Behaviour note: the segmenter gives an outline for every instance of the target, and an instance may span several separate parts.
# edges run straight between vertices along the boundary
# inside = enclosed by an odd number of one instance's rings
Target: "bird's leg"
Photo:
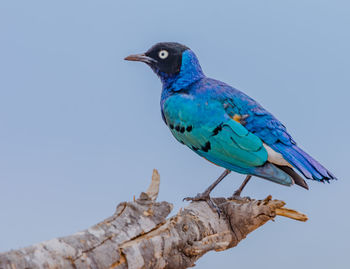
[[[209,205],[212,208],[219,212],[218,208],[210,198],[210,193],[231,171],[227,169],[219,176],[219,178],[213,183],[202,193],[197,194],[195,197],[187,197],[182,200],[191,201],[206,201]]]
[[[197,194],[195,197],[187,197],[182,200],[191,201],[204,201],[208,200],[209,197],[210,199],[210,194],[213,189],[231,172],[230,170],[226,169],[219,177],[214,183],[213,183],[202,193]]]
[[[241,185],[234,193],[229,199],[241,200],[244,199],[240,196],[242,191],[251,178],[252,177],[251,175],[247,175],[245,179]],[[245,197],[248,198],[249,200],[249,197]]]

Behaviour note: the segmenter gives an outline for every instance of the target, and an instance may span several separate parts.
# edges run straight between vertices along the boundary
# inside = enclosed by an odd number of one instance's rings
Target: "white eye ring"
[[[160,59],[166,59],[167,58],[169,54],[167,50],[163,50],[159,51],[158,55]]]

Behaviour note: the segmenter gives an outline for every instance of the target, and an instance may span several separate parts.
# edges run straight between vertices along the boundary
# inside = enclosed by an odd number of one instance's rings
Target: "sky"
[[[277,0],[207,1],[101,1],[81,0],[71,1],[5,0],[0,3],[0,251],[17,248],[83,230],[111,215],[119,202],[132,200],[133,196],[147,189],[153,168],[157,168],[161,176],[159,200],[165,200],[175,204],[173,214],[186,205],[182,198],[202,191],[224,170],[204,160],[176,141],[161,119],[159,102],[161,87],[159,80],[146,65],[122,60],[129,54],[143,52],[159,41],[176,41],[187,45],[197,54],[206,75],[223,81],[243,91],[258,101],[284,123],[299,145],[333,172],[340,180],[327,184],[308,181],[310,191],[295,186],[288,188],[254,177],[242,194],[261,200],[270,194],[275,198],[284,200],[290,208],[296,209],[308,215],[310,221],[303,223],[279,217],[252,233],[236,247],[226,251],[208,253],[197,262],[197,268],[293,268],[349,268],[349,231],[348,196],[350,185],[348,176],[350,144],[349,138],[350,58],[350,5],[348,1],[330,0],[281,1]],[[213,192],[214,196],[230,196],[243,180],[243,175],[232,173]]]

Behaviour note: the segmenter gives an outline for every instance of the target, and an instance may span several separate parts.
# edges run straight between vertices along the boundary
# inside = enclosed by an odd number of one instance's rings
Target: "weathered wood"
[[[167,219],[172,209],[172,204],[165,202],[155,202],[159,189],[159,173],[154,169],[151,185],[146,193],[142,193],[137,200],[130,202],[123,202],[118,205],[115,213],[109,218],[86,230],[70,236],[54,239],[21,249],[0,254],[0,269],[49,268],[119,268],[189,268],[203,255],[210,250],[222,251],[235,246],[251,232],[276,216],[280,215],[303,221],[307,220],[306,216],[296,211],[284,208],[285,202],[277,200],[272,200],[270,196],[263,200],[232,201],[222,198],[213,199],[223,212],[220,216],[215,212],[204,202],[194,202],[182,209],[174,216]]]

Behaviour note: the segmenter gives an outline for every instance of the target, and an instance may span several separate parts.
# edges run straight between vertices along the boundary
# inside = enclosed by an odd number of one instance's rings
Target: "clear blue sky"
[[[309,181],[310,191],[297,187],[288,188],[256,178],[249,184],[243,194],[256,198],[263,198],[270,194],[287,202],[288,206],[307,213],[310,219],[306,224],[279,218],[253,233],[237,247],[229,251],[208,254],[198,262],[198,268],[297,268],[349,268],[349,178],[347,174],[349,166],[350,33],[350,5],[348,1],[307,0],[303,1],[178,1],[66,1],[8,1],[0,1],[0,251],[16,248],[55,237],[71,234],[89,226],[112,214],[118,202],[131,199],[147,188],[153,167],[158,168],[161,175],[161,190],[159,199],[173,202],[176,210],[185,205],[181,198],[199,193],[223,171],[197,156],[176,141],[161,120],[159,103],[161,86],[157,78],[146,65],[122,61],[129,54],[144,51],[158,41],[178,41],[192,48],[198,56],[206,74],[226,82],[244,91],[261,103],[283,122],[301,146],[338,176],[340,180],[331,184],[322,184]],[[213,193],[218,196],[229,196],[244,178],[233,173]]]

